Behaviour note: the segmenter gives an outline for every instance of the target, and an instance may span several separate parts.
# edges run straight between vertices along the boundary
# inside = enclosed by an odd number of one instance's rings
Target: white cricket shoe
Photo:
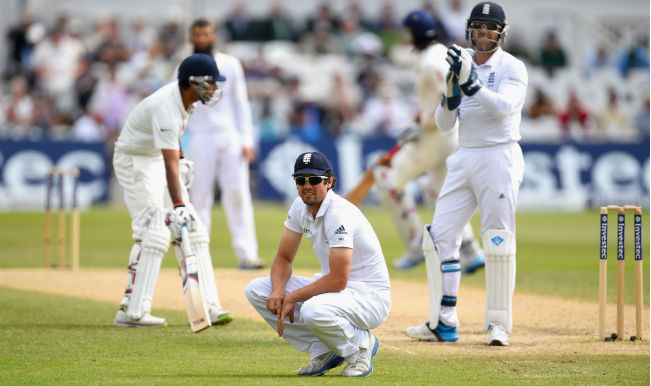
[[[329,370],[338,366],[344,361],[344,358],[339,356],[333,352],[328,352],[314,358],[307,366],[300,368],[296,370],[296,374],[302,376],[317,376],[325,374]]]
[[[409,337],[424,341],[449,342],[456,342],[458,339],[457,329],[453,326],[447,326],[439,321],[436,328],[432,329],[428,321],[421,325],[413,327],[409,327],[405,330],[405,334]]]
[[[231,312],[215,308],[209,308],[209,315],[212,326],[223,325],[230,323],[234,318]]]
[[[139,319],[133,319],[127,315],[127,314],[124,310],[120,309],[116,314],[114,321],[114,325],[121,327],[160,327],[166,325],[166,320],[163,318],[153,317],[150,313],[146,313],[144,316]]]
[[[354,377],[365,377],[370,375],[373,370],[373,358],[377,353],[379,346],[379,340],[370,332],[369,347],[367,348],[360,348],[358,356],[356,361],[347,365],[342,371],[341,376]]]
[[[252,270],[265,268],[266,264],[267,263],[263,260],[259,258],[253,258],[255,259],[251,259],[241,260],[238,265],[238,268],[242,270]]]
[[[489,328],[488,328],[490,336],[489,343],[490,346],[507,346],[510,344],[508,335],[505,330],[502,324],[497,323],[489,324]]]

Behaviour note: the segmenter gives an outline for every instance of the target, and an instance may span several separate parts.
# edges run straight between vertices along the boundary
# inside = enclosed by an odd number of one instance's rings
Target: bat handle
[[[191,255],[193,255],[190,243],[189,236],[189,232],[186,225],[183,225],[181,229],[181,245],[183,253],[183,257],[185,258]]]

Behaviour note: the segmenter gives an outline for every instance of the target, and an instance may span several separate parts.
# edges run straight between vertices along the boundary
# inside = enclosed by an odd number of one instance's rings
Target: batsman
[[[124,192],[125,201],[132,219],[131,225],[134,242],[129,258],[127,286],[113,324],[122,327],[154,327],[166,325],[165,319],[150,315],[154,291],[162,260],[170,245],[170,234],[174,237],[176,254],[184,277],[184,292],[191,327],[195,332],[196,322],[208,326],[229,323],[233,318],[230,313],[221,309],[209,249],[209,235],[188,199],[188,189],[192,181],[192,164],[183,159],[179,141],[188,120],[197,102],[210,104],[218,102],[221,91],[217,83],[227,80],[220,74],[213,57],[203,54],[195,54],[186,58],[179,67],[178,80],[164,86],[140,102],[129,115],[116,143],[113,164],[118,181]],[[198,319],[193,319],[191,315],[198,315]]]
[[[427,11],[420,9],[411,12],[404,18],[403,25],[417,57],[416,81],[420,113],[416,120],[406,129],[398,140],[399,145],[382,158],[382,163],[369,170],[360,184],[347,195],[347,199],[354,203],[358,204],[375,180],[381,201],[391,214],[392,218],[407,249],[404,255],[393,262],[396,269],[407,270],[413,268],[425,261],[422,247],[423,227],[413,198],[403,190],[408,182],[426,173],[427,192],[435,200],[446,173],[446,158],[456,150],[458,137],[456,129],[446,132],[439,131],[434,119],[434,114],[439,103],[446,83],[445,76],[448,72],[449,65],[446,61],[446,47],[436,41],[437,35],[437,23]],[[462,273],[471,273],[484,265],[484,254],[474,236],[470,223],[465,226],[460,250]]]

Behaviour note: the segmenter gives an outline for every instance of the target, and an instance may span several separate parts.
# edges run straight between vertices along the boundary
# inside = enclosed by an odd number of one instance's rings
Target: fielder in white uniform
[[[211,212],[215,197],[215,184],[219,183],[221,202],[225,212],[232,240],[232,246],[239,261],[238,267],[242,269],[257,269],[265,267],[265,262],[258,257],[258,249],[249,181],[249,164],[255,160],[255,152],[252,119],[243,67],[238,58],[219,52],[213,53],[213,47],[217,39],[211,24],[204,19],[197,19],[190,28],[190,39],[195,53],[202,53],[213,56],[219,66],[220,73],[228,79],[223,88],[222,100],[214,106],[198,105],[191,117],[187,127],[189,138],[186,156],[194,162],[195,173],[198,177],[190,190],[190,196],[201,219],[210,231],[211,225]]]
[[[404,18],[403,25],[411,36],[411,42],[418,55],[416,82],[420,107],[419,123],[415,123],[404,132],[400,141],[405,143],[393,157],[389,167],[381,165],[375,167],[374,175],[383,205],[389,210],[407,250],[404,256],[394,261],[394,267],[404,270],[410,269],[425,261],[422,249],[423,227],[413,198],[404,192],[405,184],[427,172],[429,187],[434,195],[439,193],[445,174],[445,159],[457,149],[457,129],[442,133],[438,128],[434,119],[434,113],[441,99],[449,64],[445,61],[447,48],[435,40],[437,35],[437,23],[427,11],[419,9],[411,12]],[[475,238],[469,222],[464,230],[461,248],[462,273],[471,273],[484,265],[484,255]]]
[[[457,341],[458,320],[455,306],[460,279],[459,250],[463,228],[478,207],[480,215],[482,240],[486,256],[486,306],[484,327],[490,334],[489,345],[508,345],[512,324],[512,299],[515,283],[515,214],[518,191],[523,178],[524,164],[521,149],[517,142],[520,138],[519,128],[528,80],[526,68],[522,62],[501,49],[500,44],[505,39],[508,27],[504,12],[498,4],[491,2],[481,2],[474,7],[467,22],[467,37],[474,50],[466,50],[456,45],[449,47],[447,60],[450,64],[445,95],[436,111],[436,123],[441,130],[450,130],[459,122],[459,150],[447,159],[448,172],[438,199],[431,227],[423,242],[427,268],[431,274],[428,282],[430,295],[430,319],[424,325],[407,328],[406,335],[417,339],[437,341]]]
[[[131,217],[134,243],[129,258],[127,287],[114,321],[114,325],[126,327],[148,327],[165,325],[165,319],[151,316],[151,304],[162,259],[170,244],[170,230],[175,240],[180,240],[181,226],[187,226],[193,251],[197,258],[200,285],[204,301],[213,325],[229,323],[233,318],[230,313],[221,309],[209,251],[209,238],[205,226],[197,218],[195,210],[188,200],[187,184],[191,183],[192,176],[184,173],[190,170],[181,165],[179,140],[196,102],[214,103],[221,93],[216,82],[226,80],[220,75],[213,57],[197,53],[186,58],[180,65],[177,82],[167,84],[140,102],[129,115],[116,143],[113,164],[118,181],[123,189],[125,200]],[[183,258],[181,247],[175,243],[176,255],[180,265]]]
[[[362,377],[370,375],[373,369],[373,357],[379,348],[379,340],[369,331],[379,326],[387,318],[391,303],[389,275],[379,241],[371,225],[357,207],[333,192],[336,181],[329,162],[322,153],[302,153],[296,160],[293,175],[295,179],[299,197],[293,202],[285,223],[285,230],[272,266],[270,276],[253,280],[246,289],[246,295],[252,305],[272,328],[276,328],[279,335],[300,350],[310,354],[312,362],[296,371],[297,375],[310,376],[321,375],[345,361],[348,363],[340,375]],[[309,239],[321,268],[321,273],[311,278],[292,275],[292,265],[303,234]],[[290,323],[284,323],[288,316]]]

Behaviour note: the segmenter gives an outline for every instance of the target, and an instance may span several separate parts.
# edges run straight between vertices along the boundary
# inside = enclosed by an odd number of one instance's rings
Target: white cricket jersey
[[[447,48],[441,44],[437,43],[430,46],[420,54],[417,69],[417,75],[416,84],[421,115],[420,121],[423,128],[429,131],[436,129],[436,125],[434,121],[434,115],[437,107],[440,103],[445,84],[445,77],[449,69],[449,65],[446,60],[447,52]]]
[[[390,284],[388,271],[379,241],[371,225],[362,213],[356,206],[330,190],[323,201],[315,219],[300,197],[295,199],[290,209],[285,225],[291,231],[304,234],[313,245],[313,249],[321,267],[322,275],[330,273],[329,256],[329,248],[336,247],[353,248],[353,255],[349,281],[357,281],[366,283],[370,287],[378,289],[390,289]]]
[[[179,150],[179,140],[184,130],[192,111],[192,105],[187,112],[183,105],[179,87],[177,82],[173,82],[164,86],[137,104],[126,120],[116,144],[116,149],[128,154],[159,155],[161,149]]]
[[[254,140],[253,136],[251,107],[249,103],[247,87],[242,64],[236,57],[218,52],[213,55],[221,74],[226,77],[226,81],[218,83],[223,91],[222,99],[218,103],[211,107],[199,102],[188,124],[188,131],[193,132],[207,132],[227,135],[238,134],[242,141],[242,147],[253,147]]]
[[[436,121],[441,130],[449,129],[455,123],[457,116],[459,121],[459,147],[466,148],[478,148],[517,142],[521,137],[520,133],[521,111],[524,104],[528,79],[527,71],[524,63],[503,50],[499,47],[486,63],[476,67],[476,72],[484,87],[471,97],[464,96],[458,109],[451,112],[440,105],[436,112]]]

